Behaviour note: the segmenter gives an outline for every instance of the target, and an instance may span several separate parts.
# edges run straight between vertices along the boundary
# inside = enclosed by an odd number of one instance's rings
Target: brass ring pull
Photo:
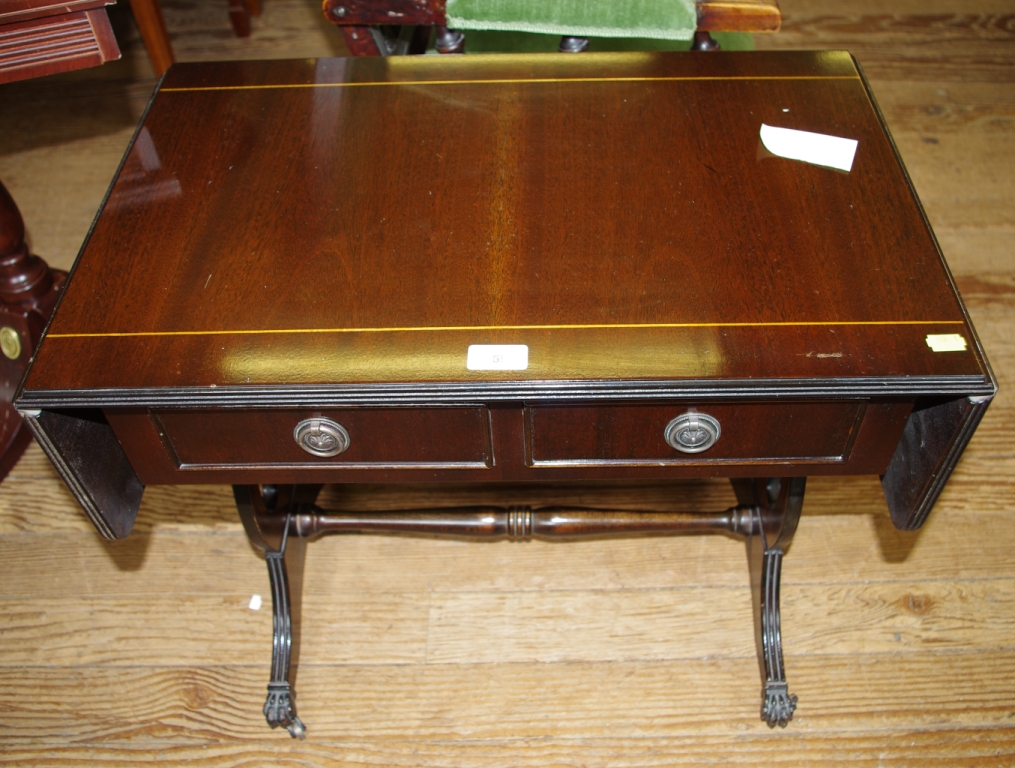
[[[718,420],[707,414],[692,411],[677,417],[670,422],[665,429],[664,436],[666,441],[672,448],[685,453],[698,453],[708,450],[719,438],[721,430]]]
[[[294,430],[294,438],[303,450],[315,456],[322,457],[331,457],[339,454],[347,450],[350,444],[349,434],[343,426],[331,420],[318,417],[301,421]]]

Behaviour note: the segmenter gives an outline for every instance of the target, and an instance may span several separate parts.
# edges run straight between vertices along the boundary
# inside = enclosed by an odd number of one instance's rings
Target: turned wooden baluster
[[[51,269],[42,258],[29,253],[25,238],[24,222],[14,201],[5,187],[0,182],[0,353],[0,481],[6,476],[32,439],[30,434],[11,404],[12,399],[55,305],[66,277],[66,272]]]
[[[293,515],[290,520],[291,533],[309,539],[326,534],[351,533],[426,535],[449,537],[522,540],[537,539],[568,539],[605,537],[690,534],[724,532],[745,536],[750,523],[750,510],[745,507],[736,507],[717,513],[688,514],[653,512],[599,511],[567,507],[552,507],[535,510],[523,506],[509,508],[482,506],[482,507],[426,509],[365,514],[338,514],[315,510]],[[267,524],[281,526],[281,520],[276,518]]]

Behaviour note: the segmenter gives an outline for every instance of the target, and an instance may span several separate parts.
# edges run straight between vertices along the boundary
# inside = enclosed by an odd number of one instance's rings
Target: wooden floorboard
[[[309,665],[300,669],[301,712],[312,728],[313,741],[416,739],[423,743],[509,739],[547,740],[680,738],[757,735],[793,742],[802,734],[889,735],[894,731],[1006,727],[1012,718],[1007,680],[1015,671],[1015,650],[946,653],[921,651],[881,654],[802,656],[794,662],[794,675],[802,710],[789,729],[770,731],[757,717],[758,701],[741,693],[755,682],[757,671],[753,658],[667,661],[394,665]],[[263,700],[263,679],[259,667],[194,665],[179,667],[141,665],[121,668],[100,667],[0,669],[0,685],[28,686],[36,695],[11,699],[5,711],[6,745],[28,746],[38,739],[129,744],[149,740],[194,744],[217,740],[261,740],[267,736],[260,721],[248,715]]]
[[[678,765],[1015,766],[1015,237],[1015,10],[1009,0],[783,0],[783,32],[756,38],[757,48],[848,48],[867,73],[1002,387],[925,528],[902,534],[891,527],[877,477],[810,479],[804,517],[784,566],[783,616],[788,678],[801,703],[786,731],[761,724],[744,545],[722,536],[551,544],[478,544],[405,538],[333,537],[309,546],[298,703],[310,733],[305,743],[266,728],[260,711],[270,660],[270,600],[265,568],[244,537],[227,487],[148,488],[133,537],[115,544],[99,539],[37,446],[32,445],[0,489],[0,764],[24,766],[116,766],[142,763],[207,766],[674,766]],[[0,87],[0,175],[22,207],[33,249],[56,266],[69,268],[155,83],[124,2],[112,10],[125,59],[96,69]],[[163,7],[180,60],[339,56],[342,40],[310,0],[268,0],[249,40],[232,36],[225,0],[164,0]],[[735,502],[726,483],[703,481],[684,484],[617,484],[555,492],[534,488],[494,491],[511,502],[564,501],[610,508],[721,509]],[[470,503],[490,494],[470,487],[416,487],[327,489],[322,503],[340,510],[380,510],[415,504]],[[254,593],[264,598],[259,611],[249,608]]]

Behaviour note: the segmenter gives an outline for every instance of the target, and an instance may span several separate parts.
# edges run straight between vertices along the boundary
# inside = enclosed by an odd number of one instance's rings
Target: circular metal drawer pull
[[[303,450],[318,457],[329,457],[337,455],[345,451],[350,446],[350,438],[346,429],[341,425],[331,420],[322,418],[313,418],[300,421],[294,431],[294,438]]]
[[[713,417],[703,413],[689,412],[674,419],[665,428],[664,435],[666,442],[673,448],[685,453],[700,453],[710,448],[719,438],[721,431],[719,422]]]

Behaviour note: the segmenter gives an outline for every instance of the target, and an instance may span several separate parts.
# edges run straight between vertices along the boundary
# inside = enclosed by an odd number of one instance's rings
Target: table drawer
[[[527,414],[528,452],[531,466],[589,465],[616,466],[785,460],[842,461],[846,459],[866,409],[865,401],[824,402],[678,405],[636,405],[531,407]],[[683,452],[666,441],[667,427],[678,417],[689,412],[711,417],[719,424],[719,436],[710,447],[699,452]]]
[[[363,408],[311,410],[303,409],[217,411],[181,410],[152,412],[151,416],[169,453],[179,468],[210,467],[337,467],[378,468],[401,467],[428,468],[489,467],[493,462],[489,413],[485,407],[463,408]],[[318,429],[329,422],[340,425],[348,440],[348,446],[337,455],[325,456],[311,454],[298,443],[294,433],[299,425],[306,423],[306,429]]]

